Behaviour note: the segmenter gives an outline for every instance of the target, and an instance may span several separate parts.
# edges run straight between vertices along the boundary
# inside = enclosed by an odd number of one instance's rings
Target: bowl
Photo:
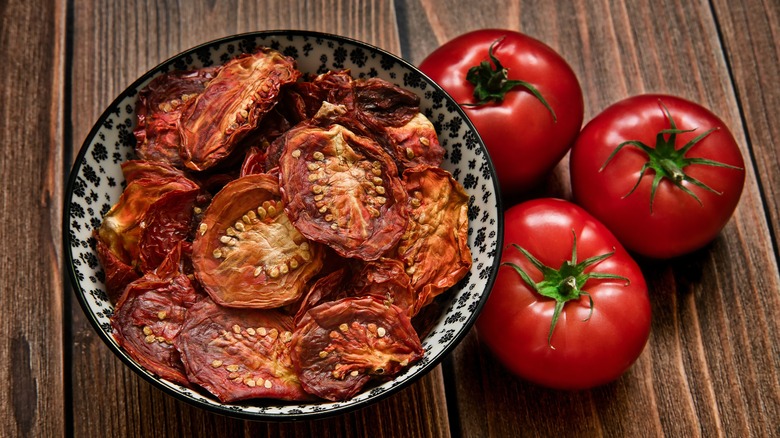
[[[340,36],[306,31],[269,31],[235,35],[206,43],[176,55],[152,69],[134,82],[115,99],[99,118],[85,140],[70,172],[65,196],[63,232],[66,264],[75,294],[87,318],[110,350],[135,372],[165,393],[198,407],[227,416],[256,420],[292,420],[318,418],[343,413],[369,405],[399,391],[427,373],[452,351],[469,331],[487,298],[496,275],[502,247],[503,225],[498,184],[490,158],[477,132],[460,107],[437,85],[408,62],[390,53],[362,42]],[[315,74],[331,70],[349,69],[355,78],[380,77],[419,95],[421,110],[433,123],[445,152],[443,167],[463,186],[468,195],[468,241],[473,261],[470,270],[460,282],[440,296],[442,311],[421,341],[424,351],[423,358],[392,379],[369,387],[349,399],[337,402],[323,401],[297,403],[264,400],[224,403],[204,392],[179,385],[150,373],[129,356],[113,339],[110,319],[114,310],[106,292],[104,281],[105,275],[99,262],[92,232],[101,224],[102,217],[119,198],[125,184],[120,163],[134,157],[135,104],[141,89],[155,77],[165,72],[219,65],[241,53],[252,51],[261,46],[273,48],[296,60],[298,69],[305,73]]]

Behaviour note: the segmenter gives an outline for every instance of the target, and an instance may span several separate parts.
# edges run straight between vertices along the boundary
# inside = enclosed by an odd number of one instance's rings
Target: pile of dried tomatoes
[[[121,165],[127,186],[94,234],[109,296],[116,307],[111,324],[116,342],[141,365],[158,376],[189,387],[205,389],[223,402],[262,398],[289,400],[344,400],[360,392],[368,382],[389,379],[424,356],[420,338],[436,298],[466,275],[472,262],[467,240],[467,194],[448,172],[440,168],[444,153],[432,124],[420,111],[418,96],[379,78],[354,79],[348,71],[335,71],[316,76],[302,75],[292,59],[265,47],[216,67],[165,73],[152,80],[138,95],[136,158]]]

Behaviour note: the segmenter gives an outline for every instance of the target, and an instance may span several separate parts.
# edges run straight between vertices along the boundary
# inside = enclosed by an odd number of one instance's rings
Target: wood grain
[[[445,370],[458,377],[454,381],[459,415],[457,428],[464,435],[506,436],[520,429],[530,436],[634,435],[705,436],[766,436],[778,433],[778,357],[777,338],[780,282],[776,252],[777,220],[777,148],[770,145],[777,134],[777,117],[763,105],[780,96],[769,83],[777,83],[777,2],[755,2],[749,7],[734,8],[723,1],[717,18],[707,2],[623,2],[603,0],[592,2],[480,2],[482,11],[505,11],[500,14],[461,14],[449,1],[423,0],[404,2],[409,17],[419,20],[408,25],[410,29],[430,29],[425,35],[436,40],[415,46],[410,56],[417,63],[438,44],[465,31],[491,26],[521,30],[551,45],[569,61],[582,83],[586,106],[586,122],[609,104],[631,95],[650,92],[675,94],[700,103],[722,117],[735,135],[748,162],[748,178],[738,212],[713,244],[691,255],[666,262],[639,260],[650,287],[654,319],[649,346],[629,373],[613,384],[590,391],[568,393],[551,391],[529,385],[504,372],[479,344],[475,334],[461,345]],[[567,164],[564,159],[545,194],[568,198]],[[766,201],[772,226],[763,215]],[[760,109],[762,114],[740,113]],[[759,27],[748,31],[755,19]],[[721,32],[731,36],[723,43]],[[747,140],[759,137],[761,144]]]
[[[733,80],[734,88],[739,98],[738,102],[746,130],[746,140],[751,146],[757,180],[763,194],[763,200],[774,240],[775,258],[780,247],[780,173],[780,122],[780,116],[770,109],[780,107],[780,93],[777,88],[780,83],[780,46],[776,45],[780,37],[780,5],[775,1],[733,2],[717,1],[713,4]]]
[[[0,312],[0,362],[0,436],[317,436],[325,437],[546,436],[780,436],[780,177],[780,116],[780,3],[775,0],[554,1],[524,0],[292,0],[288,2],[135,0],[118,1],[0,0],[0,51],[4,79],[0,84],[0,174],[5,178],[0,195]],[[722,116],[742,147],[748,179],[736,214],[717,239],[701,251],[669,261],[638,260],[651,288],[653,319],[651,339],[637,363],[619,381],[590,391],[560,392],[537,387],[510,375],[480,343],[474,331],[443,364],[411,387],[368,408],[330,419],[284,423],[242,421],[212,414],[168,396],[128,370],[101,341],[86,320],[63,274],[61,234],[65,177],[88,130],[115,95],[144,72],[182,50],[218,37],[255,30],[302,29],[330,32],[366,41],[418,63],[441,43],[461,33],[486,26],[521,30],[547,43],[567,59],[583,84],[587,121],[608,105],[630,95],[648,92],[671,93],[696,101]],[[538,195],[570,198],[567,159],[563,160]]]
[[[61,182],[63,177],[62,94],[64,11],[61,4],[50,2],[42,5],[15,0],[0,2],[0,57],[3,61],[3,85],[0,89],[0,141],[2,148],[0,171],[4,181],[0,195],[0,270],[0,331],[3,341],[0,345],[0,435],[37,436],[55,436],[63,434],[66,426],[63,414],[66,391],[63,378],[63,307],[60,265]]]

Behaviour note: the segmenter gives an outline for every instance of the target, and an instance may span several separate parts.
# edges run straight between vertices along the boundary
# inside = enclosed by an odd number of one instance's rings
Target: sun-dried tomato
[[[341,125],[333,125],[325,128],[302,123],[284,136],[284,149],[280,161],[282,195],[290,218],[302,234],[313,240],[327,244],[342,256],[371,260],[377,259],[397,243],[407,223],[407,196],[398,177],[396,167],[391,158],[371,139],[356,135]]]
[[[352,277],[352,283],[358,296],[371,295],[379,297],[403,310],[411,317],[415,309],[416,295],[411,286],[411,281],[402,262],[396,259],[387,258],[383,257],[375,261],[366,262]]]
[[[240,176],[255,174],[265,173],[265,165],[266,153],[264,149],[257,146],[255,146],[248,149],[240,170]]]
[[[317,279],[300,302],[296,316],[296,322],[311,308],[326,301],[334,301],[342,298],[374,296],[389,304],[393,304],[403,310],[411,317],[411,310],[415,303],[416,295],[410,285],[410,280],[405,271],[403,263],[396,259],[380,258],[379,260],[365,262],[354,259],[341,259],[339,268]]]
[[[374,296],[362,297],[350,297],[323,303],[308,310],[297,324],[291,344],[291,357],[302,386],[307,392],[332,401],[348,399],[361,390],[370,380],[391,378],[404,368],[422,358],[424,351],[417,335],[412,327],[409,319],[403,310]]]
[[[369,382],[389,379],[424,355],[419,336],[426,334],[442,312],[433,299],[461,279],[472,265],[466,238],[468,197],[451,175],[438,167],[444,154],[432,123],[420,112],[418,96],[383,79],[353,79],[349,70],[334,71],[301,80],[293,60],[267,47],[253,53],[243,54],[221,66],[196,71],[167,73],[153,80],[139,96],[136,152],[141,159],[122,163],[126,189],[94,234],[109,296],[116,305],[112,322],[117,342],[143,366],[159,376],[187,386],[204,388],[224,403],[259,398],[290,400],[344,400],[364,389]]]
[[[126,176],[127,184],[120,197],[119,201],[106,213],[100,226],[97,231],[97,238],[103,242],[111,253],[120,261],[134,268],[138,267],[140,263],[140,250],[139,243],[145,224],[145,219],[148,209],[165,194],[174,191],[194,191],[199,189],[198,185],[188,179],[180,172],[168,166],[146,162],[132,161],[123,166]]]
[[[187,311],[200,297],[194,288],[188,276],[182,273],[180,266],[181,260],[181,245],[177,245],[157,269],[130,283],[117,303],[111,321],[114,337],[119,345],[144,368],[161,377],[189,387],[189,381],[185,374],[179,351],[174,347],[174,341],[179,334]]]
[[[144,272],[154,269],[159,265],[175,245],[189,237],[195,215],[196,201],[200,192],[199,188],[185,191],[181,190],[172,191],[164,194],[148,208],[144,216],[143,224],[139,241],[139,248],[140,268]]]
[[[197,185],[185,174],[183,170],[174,167],[167,163],[144,160],[128,160],[121,164],[122,173],[126,183],[127,184],[139,179],[183,179],[185,185],[193,187]]]
[[[138,271],[115,255],[110,249],[107,243],[100,239],[96,229],[93,233],[96,243],[96,250],[99,262],[103,269],[105,276],[104,282],[109,301],[114,304],[118,301],[128,284],[140,277]]]
[[[420,111],[418,96],[381,78],[353,79],[348,69],[321,74],[310,81],[297,83],[284,94],[281,105],[293,120],[302,121],[317,119],[319,125],[339,124],[360,135],[370,137],[377,141],[394,160],[400,169],[423,165],[440,166],[445,151],[440,144],[434,126]],[[274,150],[269,156],[267,166],[275,166],[281,150]]]
[[[190,381],[209,391],[223,402],[232,402],[255,398],[272,398],[284,400],[305,400],[313,398],[303,391],[291,363],[289,346],[292,336],[292,317],[277,310],[223,308],[206,297],[191,307],[176,343],[180,351]]]
[[[446,170],[435,167],[420,167],[406,170],[403,175],[403,180],[409,195],[409,203],[411,210],[409,225],[402,237],[397,249],[398,258],[406,264],[406,271],[410,277],[412,286],[418,294],[414,314],[440,294],[454,285],[467,274],[473,262],[468,244],[468,196],[463,188]]]
[[[434,166],[440,166],[444,156],[444,149],[440,144],[434,126],[423,114],[418,112],[412,119],[402,126],[386,126],[383,131],[385,140],[388,149],[392,149],[394,157],[400,168],[410,168],[423,165]]]
[[[204,91],[188,104],[182,113],[179,127],[182,140],[181,155],[187,167],[194,170],[205,170],[218,163],[230,154],[241,139],[257,127],[259,121],[276,105],[280,88],[284,85],[296,81],[300,75],[293,60],[272,49],[262,48],[251,54],[242,54],[219,67],[215,77],[208,83]]]
[[[295,229],[288,218],[279,191],[278,178],[265,174],[257,174],[243,177],[229,183],[215,196],[205,212],[193,243],[193,262],[196,277],[217,304],[234,307],[272,308],[288,304],[300,298],[307,281],[321,269],[324,252],[318,243],[311,242]]]
[[[305,295],[298,304],[298,309],[294,319],[297,324],[307,311],[323,302],[332,301],[349,296],[347,289],[349,286],[349,280],[351,276],[350,266],[342,266],[318,278],[307,291]]]
[[[135,151],[138,157],[145,160],[167,163],[176,167],[183,167],[183,162],[179,154],[181,139],[178,126],[182,110],[188,101],[198,95],[205,89],[206,83],[214,77],[215,67],[189,71],[175,71],[163,74],[155,78],[145,87],[140,91],[136,107],[137,123],[134,133],[137,140]]]

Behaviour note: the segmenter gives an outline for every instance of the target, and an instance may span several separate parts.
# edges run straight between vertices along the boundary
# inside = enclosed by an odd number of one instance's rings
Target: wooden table
[[[195,1],[9,0],[0,2],[0,92],[0,173],[4,182],[0,194],[1,290],[0,436],[321,436],[650,436],[780,436],[780,275],[778,269],[780,238],[780,116],[780,4],[777,0],[645,1],[463,1],[427,0]],[[180,51],[215,38],[246,31],[288,28],[324,31],[360,39],[418,63],[439,44],[463,32],[487,26],[518,29],[548,43],[568,60],[583,85],[587,121],[613,101],[642,92],[668,92],[699,102],[719,114],[733,130],[746,158],[747,182],[738,210],[721,235],[705,249],[673,261],[641,262],[650,287],[654,317],[650,342],[636,364],[619,381],[591,391],[559,392],[539,388],[515,378],[493,361],[472,332],[449,358],[413,386],[368,408],[332,419],[279,424],[234,420],[202,411],[170,397],[129,371],[107,348],[88,324],[70,287],[63,265],[62,219],[65,182],[75,156],[94,121],[117,93],[148,69]],[[551,177],[547,194],[568,198],[566,159]]]

